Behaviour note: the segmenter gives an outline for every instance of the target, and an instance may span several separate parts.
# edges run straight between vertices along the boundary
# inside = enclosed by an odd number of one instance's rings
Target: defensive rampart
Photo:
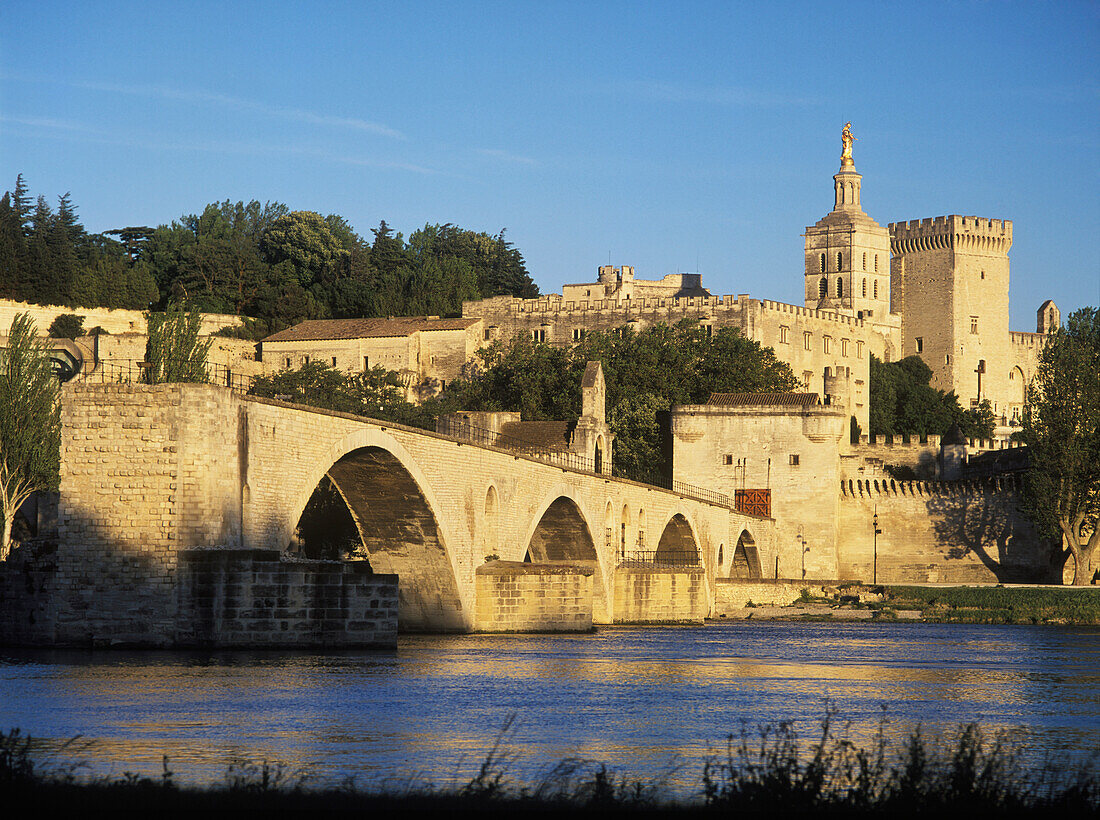
[[[898,481],[887,478],[841,481],[841,521],[837,549],[840,578],[873,581],[877,546],[877,579],[879,583],[924,582],[1056,583],[1060,577],[1050,566],[1050,552],[1039,541],[1030,522],[1019,511],[1019,484],[1014,476],[975,481],[940,482],[928,481]],[[876,543],[873,518],[877,513],[880,532]]]

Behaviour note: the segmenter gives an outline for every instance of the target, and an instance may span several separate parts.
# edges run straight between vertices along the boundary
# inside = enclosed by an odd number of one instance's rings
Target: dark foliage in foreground
[[[705,762],[698,797],[687,801],[670,799],[665,783],[631,780],[596,762],[567,758],[529,785],[517,783],[508,770],[515,757],[503,749],[511,720],[472,778],[463,785],[442,789],[422,782],[359,788],[353,778],[337,789],[309,789],[304,775],[294,776],[278,764],[241,762],[230,766],[221,785],[198,789],[177,787],[166,756],[159,778],[124,773],[121,777],[90,779],[77,777],[82,764],[41,766],[31,757],[32,742],[17,730],[0,735],[0,799],[9,810],[22,804],[33,805],[39,813],[67,810],[155,813],[159,817],[228,815],[343,816],[395,811],[412,816],[425,812],[484,817],[543,816],[565,812],[582,816],[635,816],[732,815],[751,817],[804,815],[839,817],[908,817],[971,814],[1097,816],[1100,805],[1100,773],[1095,756],[1073,767],[1060,760],[1032,770],[1022,766],[1019,749],[1008,746],[1000,735],[987,735],[975,723],[960,727],[949,742],[930,741],[916,728],[901,749],[894,749],[884,735],[885,718],[872,749],[860,748],[848,738],[848,726],[838,725],[834,711],[828,709],[814,742],[804,746],[790,722],[730,734],[725,750]]]

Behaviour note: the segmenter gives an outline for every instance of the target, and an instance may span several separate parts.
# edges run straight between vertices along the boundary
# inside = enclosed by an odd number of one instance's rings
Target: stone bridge
[[[774,553],[774,522],[737,513],[722,504],[651,486],[547,463],[533,457],[371,419],[241,395],[214,385],[97,385],[74,382],[64,389],[61,502],[59,511],[61,586],[72,590],[60,621],[95,620],[98,596],[126,596],[135,619],[168,624],[176,617],[169,593],[182,551],[198,549],[287,549],[309,498],[327,475],[348,505],[374,572],[397,574],[401,630],[456,631],[476,628],[478,570],[489,556],[537,565],[573,564],[592,571],[592,621],[675,620],[676,604],[646,612],[637,609],[638,588],[671,583],[671,595],[693,595],[695,616],[709,615],[715,581],[751,564],[759,572],[760,558]],[[698,556],[698,566],[669,580],[652,576],[662,562],[647,567],[623,558],[640,551]],[[146,628],[135,620],[130,631]]]

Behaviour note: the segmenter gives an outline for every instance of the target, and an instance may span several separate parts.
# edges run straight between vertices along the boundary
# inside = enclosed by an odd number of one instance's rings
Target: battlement
[[[1007,253],[1012,243],[1012,222],[1008,220],[992,219],[974,216],[949,215],[904,222],[890,223],[888,227],[891,237],[891,252],[896,255],[947,248],[963,251],[994,253]]]
[[[1009,331],[1010,343],[1014,346],[1018,346],[1028,348],[1040,348],[1045,344],[1046,334],[1033,332]]]
[[[528,314],[596,311],[606,313],[636,314],[646,311],[666,310],[670,308],[680,308],[732,310],[741,308],[741,299],[748,299],[747,293],[736,297],[731,295],[719,296],[659,297],[631,299],[596,299],[566,300],[559,294],[548,294],[534,299],[522,299],[514,297],[494,297],[486,300],[464,301],[463,306],[463,316],[481,316],[487,311],[508,313],[513,315]]]
[[[939,496],[986,496],[1020,491],[1021,478],[1014,474],[987,478],[956,481],[906,481],[887,478],[873,479],[840,479],[841,498],[853,500],[870,499],[880,501],[892,498],[913,497],[929,498]]]

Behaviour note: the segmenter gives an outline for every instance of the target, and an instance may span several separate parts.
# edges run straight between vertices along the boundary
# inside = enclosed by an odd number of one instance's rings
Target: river
[[[1100,735],[1100,629],[1039,626],[970,626],[926,624],[737,622],[694,627],[606,628],[589,635],[402,636],[397,651],[279,652],[217,652],[0,650],[0,728],[17,727],[39,739],[38,754],[53,762],[87,761],[90,774],[159,773],[163,753],[180,782],[216,782],[233,761],[265,759],[329,785],[353,776],[360,785],[422,783],[445,786],[468,781],[512,714],[515,720],[504,742],[511,775],[526,783],[564,757],[602,760],[623,774],[651,781],[664,779],[686,794],[698,784],[703,759],[742,727],[790,719],[808,746],[829,702],[857,742],[870,744],[884,716],[887,737],[897,742],[919,722],[926,733],[948,736],[960,724],[976,720],[988,731],[1002,731],[1033,760],[1096,752]]]

